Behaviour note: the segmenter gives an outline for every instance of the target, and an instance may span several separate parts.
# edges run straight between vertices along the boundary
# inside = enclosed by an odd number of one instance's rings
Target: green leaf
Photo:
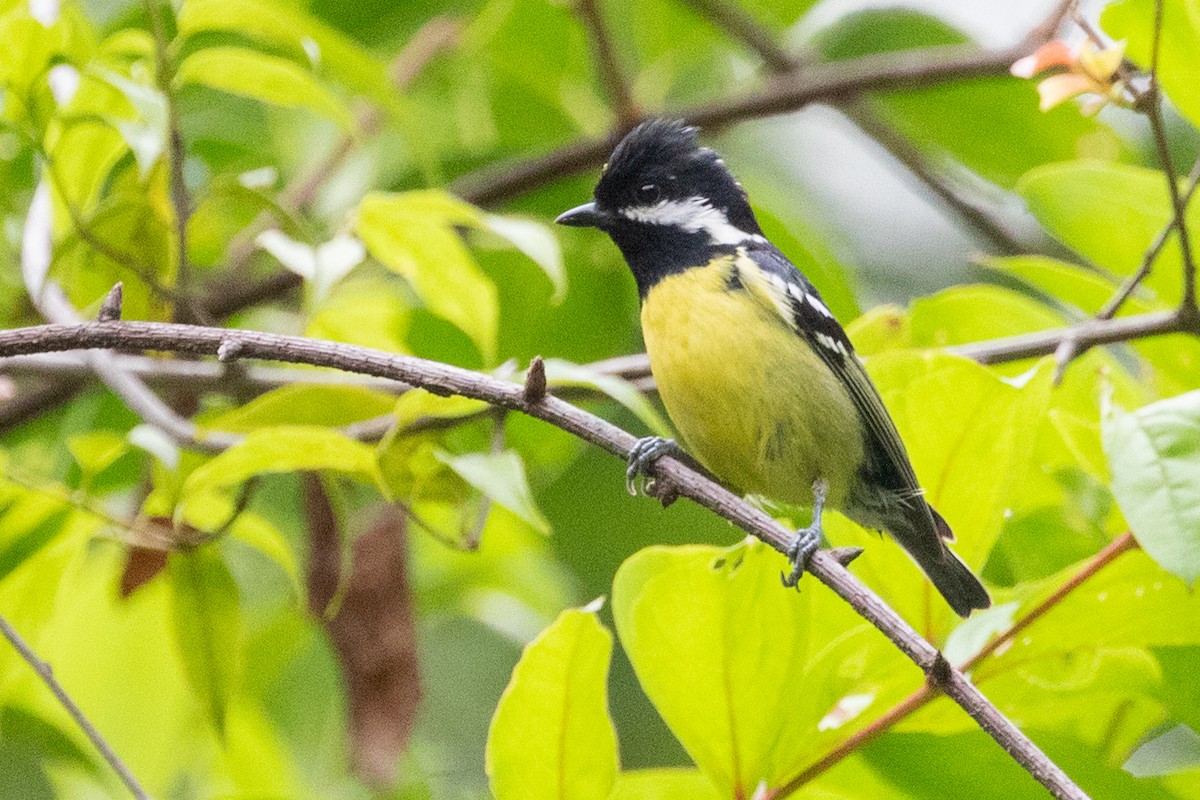
[[[162,154],[166,142],[168,126],[168,109],[166,97],[152,86],[135,81],[110,70],[96,69],[92,73],[120,92],[128,101],[138,115],[132,119],[114,115],[107,119],[119,131],[135,157],[143,180]]]
[[[1168,190],[1163,172],[1140,167],[1086,160],[1052,164],[1029,171],[1019,182],[1016,190],[1027,202],[1029,209],[1053,236],[1094,263],[1120,276],[1130,275],[1139,267],[1149,246],[1171,218]],[[1178,246],[1172,238],[1159,256],[1153,271],[1141,285],[1148,291],[1142,297],[1156,303],[1172,305],[1177,302],[1181,285],[1181,264]],[[1200,206],[1191,205],[1187,214],[1188,226],[1195,239],[1200,229]]]
[[[201,696],[205,708],[218,732],[224,735],[226,710],[237,689],[241,666],[240,638],[241,634],[237,584],[216,550],[210,547],[203,547],[187,553],[172,553],[167,567],[172,591],[173,626],[187,676],[195,692]]]
[[[486,751],[486,766],[492,792],[498,800],[550,800],[604,800],[609,797],[618,769],[616,734],[608,714],[606,682],[612,647],[611,634],[597,621],[594,607],[564,610],[555,622],[526,648],[502,696],[490,726]]]
[[[83,475],[89,479],[94,477],[106,469],[129,450],[130,445],[125,436],[114,431],[98,430],[72,436],[67,443],[67,447],[78,464]]]
[[[306,329],[306,336],[368,347],[396,353],[408,353],[406,342],[411,320],[411,307],[401,295],[402,288],[395,279],[367,278],[347,280],[334,287],[329,297],[325,298]]]
[[[657,768],[623,772],[618,776],[614,790],[609,800],[719,800],[720,796],[715,788],[703,774],[695,770],[680,768]]]
[[[185,516],[197,514],[207,518],[212,504],[220,499],[228,488],[242,483],[255,475],[267,473],[290,473],[313,470],[331,470],[384,488],[373,448],[330,429],[283,425],[250,432],[244,440],[194,470],[185,481],[182,490]]]
[[[506,240],[541,267],[552,283],[553,291],[551,302],[557,306],[565,297],[567,282],[561,250],[554,234],[543,225],[531,220],[495,215],[485,215],[482,219],[484,226],[490,231]]]
[[[1163,23],[1161,31],[1157,77],[1167,95],[1182,114],[1195,126],[1200,127],[1200,89],[1195,78],[1200,72],[1200,52],[1196,45],[1200,38],[1200,12],[1194,0],[1163,0]],[[1156,0],[1123,0],[1106,5],[1101,16],[1102,27],[1115,39],[1127,41],[1126,55],[1146,70],[1151,67]]]
[[[952,547],[974,570],[982,568],[1033,465],[1036,426],[1030,423],[1044,416],[1050,400],[1051,366],[1045,362],[1016,380],[1007,380],[973,361],[939,352],[917,353],[887,352],[869,359],[867,367],[900,432],[928,501],[943,515],[958,536]],[[867,552],[855,562],[855,572],[912,623],[937,640],[960,621],[897,546],[834,517],[828,527],[829,536],[836,544],[860,544]]]
[[[816,591],[783,592],[778,585],[782,558],[763,544],[753,541],[728,549],[700,546],[646,548],[625,561],[613,582],[613,611],[618,632],[643,690],[704,775],[712,782],[721,797],[752,796],[761,781],[774,788],[797,773],[821,746],[850,732],[846,722],[877,700],[874,681],[892,669],[877,662],[875,644],[864,623],[848,620],[845,609],[817,599]],[[852,711],[840,702],[851,692],[861,694],[865,702]]]
[[[297,58],[305,58],[313,62],[315,68],[360,93],[369,97],[383,108],[392,108],[396,101],[395,89],[388,77],[385,65],[367,52],[349,37],[317,19],[294,5],[263,0],[186,0],[179,9],[178,24],[180,35],[186,37],[208,32],[227,32],[288,50]]]
[[[204,429],[237,432],[248,432],[265,427],[284,425],[343,426],[391,413],[396,401],[394,395],[361,387],[311,384],[294,384],[269,391],[238,408],[204,421]]]
[[[1200,390],[1154,403],[1130,413],[1109,401],[1103,417],[1103,442],[1113,480],[1113,492],[1139,543],[1163,568],[1191,584],[1200,576]]]
[[[551,358],[544,362],[548,385],[555,386],[582,387],[600,391],[618,402],[641,420],[653,434],[665,437],[672,436],[672,429],[647,398],[630,383],[618,377],[597,372],[584,365],[575,364],[564,360]]]
[[[175,80],[178,85],[199,84],[283,108],[304,108],[333,121],[346,131],[353,127],[353,118],[346,105],[320,83],[308,72],[289,60],[238,47],[211,47],[196,51],[186,57],[180,65]]]
[[[356,229],[371,255],[387,267],[403,276],[431,312],[457,326],[475,342],[486,362],[494,361],[499,310],[496,287],[480,269],[454,226],[476,225],[480,214],[472,207],[443,192],[415,191],[401,194],[370,193],[361,201],[356,216]]]
[[[550,525],[537,506],[529,486],[523,462],[519,454],[513,450],[490,453],[475,453],[455,455],[437,449],[435,453],[436,458],[451,469],[469,484],[500,505],[515,514],[541,533],[549,535]]]
[[[306,596],[297,560],[292,548],[280,529],[268,519],[252,511],[240,512],[229,527],[227,534],[229,540],[236,541],[256,550],[279,567],[288,579],[297,599],[303,600]]]
[[[1117,288],[1114,283],[1095,271],[1046,256],[1036,255],[1023,255],[1006,257],[989,257],[981,260],[981,265],[1006,275],[1014,276],[1029,286],[1041,291],[1054,300],[1073,306],[1083,313],[1093,314],[1112,298]],[[1125,301],[1123,309],[1130,312],[1141,312],[1156,307],[1141,300],[1136,293]]]
[[[1028,665],[1057,664],[1065,670],[1071,669],[1073,661],[1091,658],[1091,652],[1104,649],[1164,647],[1200,644],[1200,628],[1193,623],[1200,611],[1200,599],[1181,581],[1166,573],[1145,553],[1135,550],[1124,554],[1093,577],[1079,590],[1070,593],[1055,605],[1054,612],[1035,619],[1011,647],[1004,648],[980,665],[973,677],[981,684],[1006,671],[1025,669]],[[1025,589],[1014,618],[1021,619],[1057,592],[1066,580],[1079,571],[1078,564]]]
[[[1186,725],[1177,725],[1165,733],[1155,738],[1138,748],[1123,765],[1123,769],[1138,778],[1169,775],[1178,772],[1200,769],[1200,735]]]

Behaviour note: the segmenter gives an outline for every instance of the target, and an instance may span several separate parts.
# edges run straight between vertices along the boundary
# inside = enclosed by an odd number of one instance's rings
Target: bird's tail
[[[947,523],[935,509],[924,504],[932,518],[936,532],[936,541],[928,541],[928,520],[923,513],[924,509],[913,509],[919,513],[907,515],[907,530],[896,530],[892,531],[898,542],[903,545],[955,612],[965,618],[975,609],[990,608],[991,599],[981,583],[960,558],[944,544],[943,540],[953,540],[954,536]]]

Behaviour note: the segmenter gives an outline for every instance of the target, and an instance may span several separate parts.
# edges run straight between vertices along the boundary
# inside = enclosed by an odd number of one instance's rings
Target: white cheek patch
[[[686,200],[664,200],[650,206],[621,209],[621,215],[630,220],[657,225],[674,226],[692,233],[703,231],[707,233],[714,244],[736,245],[749,241],[761,241],[763,237],[742,230],[728,221],[724,212],[714,207],[704,197],[693,197]]]

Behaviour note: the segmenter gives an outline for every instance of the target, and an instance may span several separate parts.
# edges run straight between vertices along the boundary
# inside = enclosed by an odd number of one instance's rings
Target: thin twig
[[[1027,53],[1024,46],[984,52],[972,46],[944,46],[872,55],[837,62],[810,65],[799,71],[781,75],[760,90],[668,113],[703,127],[718,128],[737,122],[797,111],[812,103],[842,104],[868,91],[921,87],[970,78],[1005,74],[1013,61]],[[468,200],[481,205],[494,205],[562,178],[599,166],[619,141],[622,131],[615,131],[603,137],[578,141],[532,159],[496,165],[463,176],[452,183],[451,190]]]
[[[683,4],[688,6],[715,26],[731,35],[759,56],[767,68],[773,72],[780,73],[791,71],[800,63],[778,45],[774,33],[741,7],[723,0],[682,0]]]
[[[192,200],[186,184],[184,168],[186,155],[174,85],[175,71],[170,50],[170,44],[162,13],[174,13],[171,3],[167,0],[161,3],[156,0],[144,0],[144,8],[150,22],[151,33],[155,43],[156,82],[165,104],[167,138],[165,156],[168,169],[169,193],[172,205],[177,265],[175,288],[180,295],[188,296],[191,289],[188,225],[192,210]],[[187,304],[175,304],[174,315],[175,321],[188,322],[190,310]]]
[[[992,244],[1001,255],[1014,255],[1028,253],[1029,249],[999,220],[994,218],[990,212],[961,191],[931,167],[925,154],[906,137],[886,122],[865,102],[844,104],[839,110],[861,130],[881,145],[885,150],[933,193],[945,206],[972,229],[978,232]]]
[[[139,800],[149,800],[149,795],[142,787],[140,783],[54,676],[50,665],[38,657],[16,630],[4,617],[0,615],[0,632],[49,689],[117,775],[133,796]]]
[[[1123,305],[1133,293],[1150,274],[1158,257],[1178,223],[1178,218],[1173,215],[1148,248],[1139,267],[1119,288],[1112,298],[1096,313],[1095,318],[1101,320],[1113,318]],[[1184,206],[1189,204],[1200,182],[1200,158],[1197,158],[1189,174],[1188,183],[1183,195]]]
[[[603,19],[599,0],[575,0],[573,7],[586,28],[600,82],[617,119],[617,126],[622,129],[628,129],[637,123],[643,115],[634,98],[629,83],[622,70],[611,37]]]
[[[927,681],[924,685],[869,724],[854,733],[773,793],[769,794],[764,800],[782,800],[885,733],[938,697],[941,693],[934,684]],[[1116,539],[1090,559],[1058,588],[1007,629],[991,640],[974,655],[957,668],[963,672],[969,672],[1049,612],[1087,581],[1123,554],[1139,547],[1131,533],[1127,532]]]
[[[312,364],[399,380],[439,394],[452,394],[477,399],[500,408],[522,411],[626,459],[638,440],[631,434],[550,394],[531,405],[526,399],[524,386],[437,362],[350,345],[254,331],[232,331],[166,323],[113,322],[39,326],[0,332],[0,356],[79,349],[107,348],[168,351],[215,356],[232,335],[239,343],[239,357]],[[830,552],[817,551],[807,569],[882,632],[936,684],[938,689],[953,699],[1026,770],[1057,797],[1078,800],[1087,796],[962,674],[949,666],[939,652],[867,587],[849,573]],[[763,540],[779,552],[786,552],[795,536],[767,514],[675,458],[664,457],[652,466],[653,476],[674,496],[687,497]]]
[[[1158,70],[1164,10],[1164,0],[1156,0],[1150,71],[1149,75],[1150,85],[1146,102],[1141,105],[1149,121],[1161,166],[1166,177],[1174,215],[1183,268],[1183,289],[1180,306],[1182,313],[1197,316],[1195,276],[1196,268],[1191,251],[1190,236],[1186,222],[1186,205],[1180,193],[1177,175],[1171,155],[1162,115],[1161,89],[1158,79]]]

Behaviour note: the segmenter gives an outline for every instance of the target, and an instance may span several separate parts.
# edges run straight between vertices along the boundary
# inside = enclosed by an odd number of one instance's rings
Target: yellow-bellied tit
[[[794,586],[821,539],[821,512],[826,503],[865,527],[889,532],[908,552],[959,615],[990,606],[990,598],[978,579],[944,543],[954,537],[945,520],[927,503],[895,425],[846,334],[807,278],[763,235],[745,193],[714,150],[698,145],[696,129],[677,121],[651,120],[636,127],[616,147],[595,190],[594,201],[562,213],[557,223],[600,228],[617,244],[633,274],[641,297],[641,323],[651,368],[667,411],[690,452],[714,474],[740,491],[813,508],[812,525],[798,531],[788,554],[794,568],[784,582]],[[675,441],[651,437],[639,441],[629,464],[631,481],[662,455],[682,453]]]

